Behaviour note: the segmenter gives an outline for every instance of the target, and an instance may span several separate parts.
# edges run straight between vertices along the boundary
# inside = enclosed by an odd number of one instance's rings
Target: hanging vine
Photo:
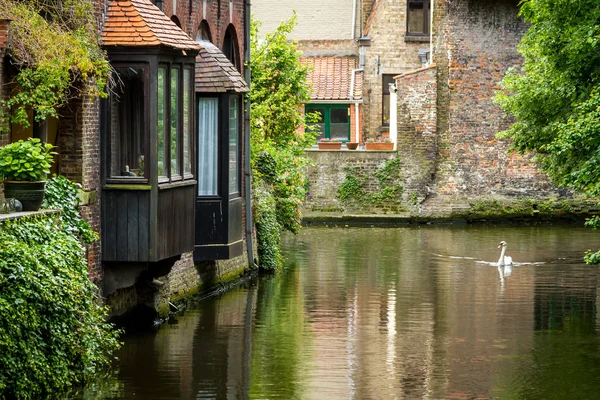
[[[58,110],[71,99],[79,97],[85,93],[95,96],[105,97],[110,67],[101,46],[93,3],[89,0],[2,0],[0,4],[0,15],[11,20],[12,41],[9,48],[10,62],[17,67],[18,71],[13,83],[11,92],[7,99],[0,100],[0,114],[1,122],[8,122],[29,126],[28,110],[33,110],[35,121],[43,121],[49,116],[58,117]]]

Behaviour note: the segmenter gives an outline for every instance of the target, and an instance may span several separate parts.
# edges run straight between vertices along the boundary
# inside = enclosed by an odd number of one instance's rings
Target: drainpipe
[[[393,149],[397,151],[397,135],[398,131],[397,122],[397,88],[396,84],[389,84],[390,98],[390,112],[389,133],[390,139],[394,145]]]
[[[357,0],[354,0],[353,3],[352,25],[352,29],[351,36],[352,40],[356,39],[355,38],[355,28],[357,12]]]
[[[430,28],[429,26],[430,34],[430,52],[429,57],[430,57],[429,61],[430,65],[432,63],[433,51],[433,20],[434,14],[435,0],[431,0],[430,13],[430,18],[429,22]]]
[[[244,148],[245,154],[244,161],[245,209],[245,218],[246,222],[245,227],[248,263],[250,267],[255,266],[255,261],[252,236],[253,226],[252,198],[251,183],[251,173],[250,156],[251,152],[250,143],[250,103],[249,97],[245,103],[244,134]],[[246,64],[244,75],[245,80],[249,88],[251,83],[250,58],[250,26],[251,0],[244,0],[245,9],[244,22],[244,32],[245,52],[244,57]]]
[[[364,71],[363,67],[357,69],[353,69],[351,73],[350,93],[349,98],[350,102],[354,101],[355,111],[355,131],[356,141],[360,143],[359,131],[360,133],[359,126],[359,102],[354,100],[354,95],[355,77],[356,73]]]

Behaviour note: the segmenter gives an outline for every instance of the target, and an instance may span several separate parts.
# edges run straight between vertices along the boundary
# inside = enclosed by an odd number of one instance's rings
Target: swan
[[[512,265],[512,258],[509,256],[505,256],[507,245],[506,241],[501,241],[498,246],[498,248],[501,248],[501,253],[500,257],[498,261],[498,266],[508,266]]]

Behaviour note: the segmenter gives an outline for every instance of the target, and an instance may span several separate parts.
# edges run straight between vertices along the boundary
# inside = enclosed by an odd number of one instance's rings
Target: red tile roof
[[[193,40],[174,23],[159,9],[148,0],[110,0],[102,34],[102,41],[104,46],[124,46],[149,47],[162,45],[183,50],[199,50],[198,44]]]
[[[225,92],[229,91],[240,92],[247,92],[249,89],[246,83],[240,73],[235,67],[218,48],[208,41],[199,42],[200,47],[200,51],[196,59],[196,65],[195,84],[196,92]]]
[[[330,57],[311,57],[303,58],[302,62],[310,68],[308,77],[308,81],[311,86],[311,100],[350,100],[351,89],[350,91],[352,70],[357,69],[357,58],[352,56],[334,56]],[[362,98],[362,74],[358,72],[355,76],[353,96],[355,101]]]

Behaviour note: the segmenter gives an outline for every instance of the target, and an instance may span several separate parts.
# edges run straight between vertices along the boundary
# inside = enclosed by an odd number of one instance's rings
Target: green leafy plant
[[[92,230],[88,222],[81,217],[78,208],[80,200],[78,196],[79,188],[77,184],[69,180],[65,176],[55,175],[45,184],[45,192],[43,208],[52,209],[56,209],[61,211],[60,218],[63,227],[67,232],[72,233],[79,237],[85,244],[91,244],[99,239],[98,233]]]
[[[51,165],[54,161],[53,157],[56,153],[51,150],[55,147],[50,144],[44,143],[39,139],[35,138],[31,138],[26,141],[20,140],[0,148],[0,177],[5,180],[20,181],[43,181],[50,172]]]
[[[106,309],[99,304],[96,286],[90,282],[83,247],[74,235],[66,232],[61,222],[53,215],[26,217],[0,222],[0,398],[21,399],[46,398],[62,398],[61,393],[75,385],[80,385],[108,367],[112,361],[112,352],[119,347],[118,337],[119,332],[106,322]]]
[[[257,234],[258,250],[261,268],[268,271],[279,271],[282,267],[282,258],[280,250],[280,235],[281,227],[278,222],[276,211],[276,204],[272,193],[259,183],[254,192],[255,218]]]
[[[69,99],[80,97],[84,92],[94,96],[105,96],[110,67],[105,55],[101,48],[93,2],[84,0],[3,0],[0,4],[0,15],[11,19],[12,42],[9,51],[12,63],[20,70],[15,78],[16,85],[11,85],[11,96],[0,101],[0,122],[10,121],[26,127],[30,125],[29,113],[32,109],[35,121],[43,121],[49,116],[58,117],[59,109],[67,103]]]

